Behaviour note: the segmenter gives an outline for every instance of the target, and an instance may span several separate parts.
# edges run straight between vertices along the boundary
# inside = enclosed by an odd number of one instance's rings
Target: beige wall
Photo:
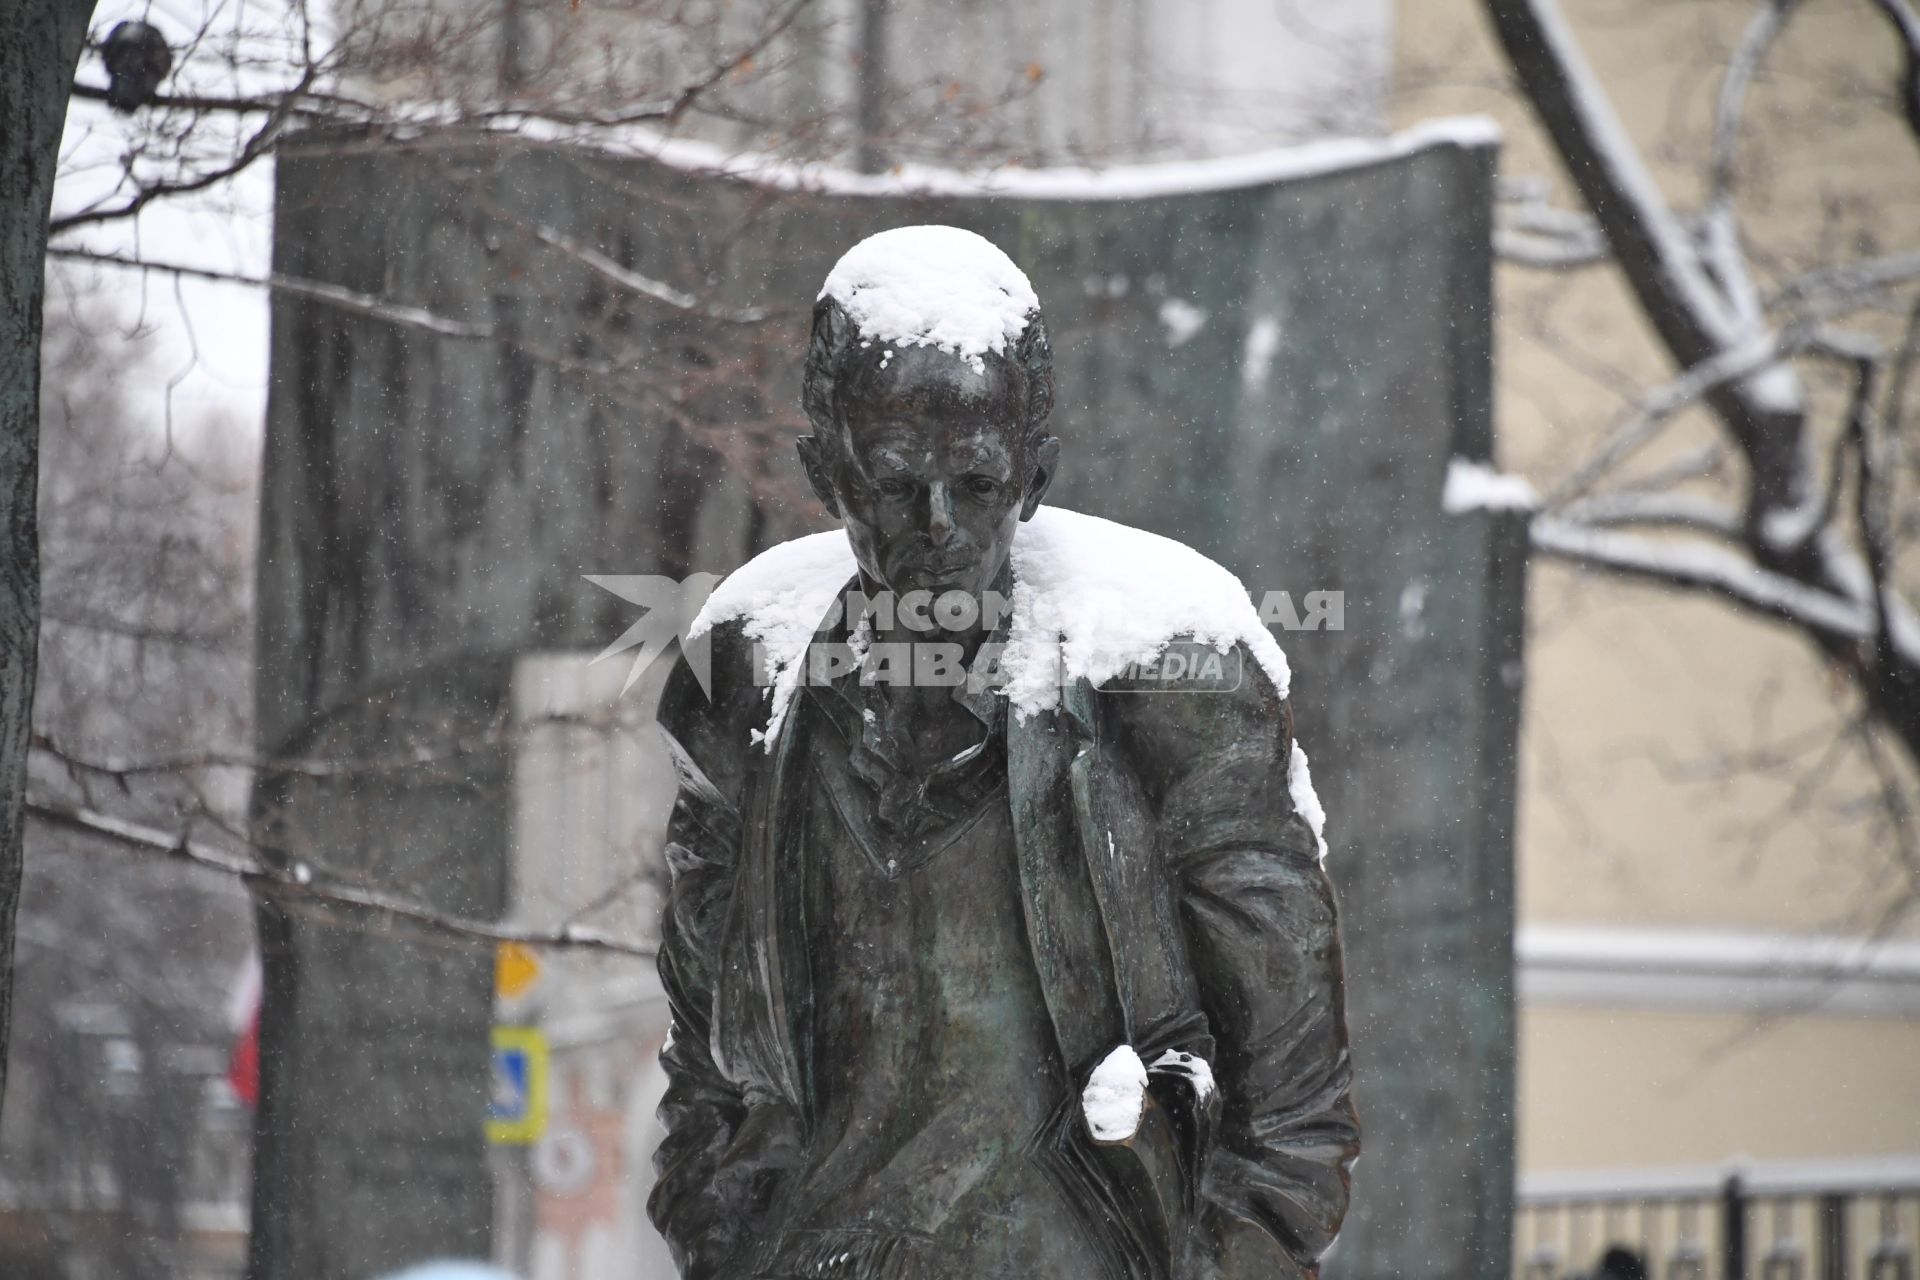
[[[1802,1016],[1769,1024],[1747,1014],[1713,1015],[1616,1010],[1533,1008],[1524,1017],[1520,1054],[1520,1162],[1523,1170],[1687,1165],[1741,1155],[1766,1160],[1888,1156],[1920,1152],[1920,1022]]]
[[[1789,632],[1735,616],[1727,607],[1540,565],[1534,569],[1519,835],[1522,923],[1819,933],[1920,932],[1913,869],[1862,813],[1873,778],[1843,730],[1854,707],[1844,681]],[[1713,1162],[1736,1155],[1794,1158],[1920,1153],[1920,1021],[1543,1006],[1522,1010],[1520,1157],[1525,1171]],[[1824,262],[1920,247],[1920,147],[1888,108],[1900,65],[1888,29],[1872,4],[1820,0],[1802,5],[1751,98],[1741,197],[1762,287]],[[1500,461],[1549,488],[1625,409],[1625,395],[1673,375],[1611,267],[1552,273],[1503,266],[1498,279]],[[1684,206],[1698,200],[1718,70],[1755,6],[1745,0],[1564,0],[1569,18],[1669,196]],[[1502,173],[1551,179],[1560,205],[1579,207],[1524,106],[1511,92],[1479,5],[1468,0],[1419,0],[1398,6],[1396,125],[1439,114],[1488,113],[1507,130]],[[1695,414],[1627,471],[1674,459],[1713,438],[1711,423]],[[1828,377],[1809,387],[1828,424],[1841,389]],[[1866,317],[1859,327],[1897,340],[1892,319]],[[1733,482],[1696,485],[1707,496],[1736,499]],[[1777,760],[1739,760],[1764,745]]]

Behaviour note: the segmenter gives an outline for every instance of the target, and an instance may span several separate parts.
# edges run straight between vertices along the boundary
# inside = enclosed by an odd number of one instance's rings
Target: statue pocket
[[[1149,1091],[1139,1125],[1131,1137],[1121,1142],[1097,1142],[1089,1133],[1077,1098],[1055,1118],[1050,1164],[1058,1185],[1088,1227],[1105,1243],[1110,1273],[1131,1280],[1170,1280],[1189,1217],[1182,1206],[1189,1202],[1178,1128],[1174,1115]]]

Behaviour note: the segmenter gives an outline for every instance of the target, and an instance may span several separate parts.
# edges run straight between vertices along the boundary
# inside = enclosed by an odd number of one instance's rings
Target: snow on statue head
[[[912,226],[878,233],[848,250],[828,276],[814,308],[812,337],[805,364],[803,402],[815,434],[797,442],[811,485],[829,512],[846,520],[848,538],[869,586],[902,593],[918,589],[984,592],[1006,564],[1015,528],[1037,509],[1053,474],[1059,442],[1043,430],[1054,401],[1052,355],[1037,297],[1023,272],[994,244],[971,232],[944,226]]]
[[[972,232],[939,224],[895,228],[866,238],[845,253],[830,272],[817,298],[803,387],[804,406],[817,433],[833,434],[839,425],[838,394],[866,369],[888,370],[909,349],[947,353],[983,376],[990,361],[1011,363],[1025,393],[1027,428],[1038,431],[1052,410],[1054,390],[1052,354],[1039,301],[1026,275],[994,243]]]

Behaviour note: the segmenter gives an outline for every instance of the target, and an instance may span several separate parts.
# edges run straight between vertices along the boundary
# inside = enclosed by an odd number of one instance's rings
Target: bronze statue
[[[1055,389],[1045,322],[1023,274],[979,236],[930,226],[882,233],[842,258],[815,308],[803,399],[815,433],[798,444],[813,490],[846,528],[773,548],[721,585],[696,627],[711,643],[711,699],[684,663],[670,680],[660,715],[682,773],[668,850],[673,879],[659,962],[673,1017],[652,1214],[688,1278],[1168,1280],[1311,1276],[1341,1223],[1357,1148],[1334,895],[1320,864],[1318,812],[1292,732],[1284,657],[1227,571],[1172,541],[1042,505],[1061,447],[1045,428]]]

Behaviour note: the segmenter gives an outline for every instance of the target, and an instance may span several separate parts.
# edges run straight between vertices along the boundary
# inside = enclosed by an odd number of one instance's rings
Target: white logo
[[[699,571],[680,581],[661,575],[584,575],[590,582],[646,610],[642,617],[591,661],[595,663],[638,646],[637,652],[621,693],[629,691],[648,667],[677,641],[702,691],[710,697],[711,649],[707,632],[690,642],[686,634],[705,603],[722,579],[722,575]]]

